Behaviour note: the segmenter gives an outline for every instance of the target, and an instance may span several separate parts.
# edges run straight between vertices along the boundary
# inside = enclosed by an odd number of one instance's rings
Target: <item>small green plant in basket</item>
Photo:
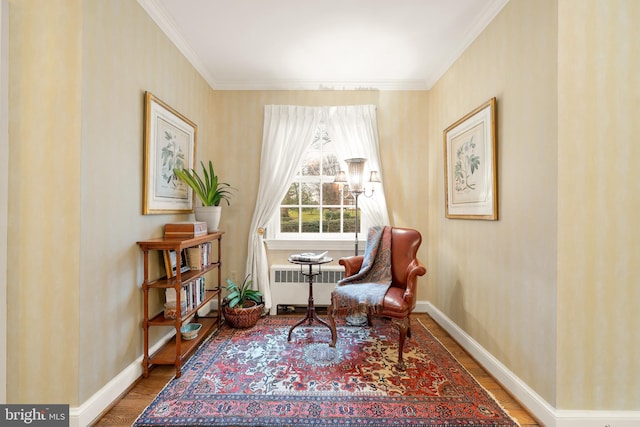
[[[237,306],[244,307],[247,302],[252,301],[258,304],[262,303],[263,294],[259,291],[252,288],[253,281],[249,279],[250,275],[247,275],[241,285],[237,284],[230,279],[227,279],[227,285],[226,289],[229,293],[225,298],[228,307],[233,308]]]
[[[263,314],[264,305],[262,301],[263,294],[259,291],[251,288],[253,283],[248,274],[241,285],[234,283],[231,279],[227,279],[227,285],[226,289],[229,293],[224,299],[222,306],[222,312],[225,318],[225,321],[235,328],[248,328],[254,326]]]

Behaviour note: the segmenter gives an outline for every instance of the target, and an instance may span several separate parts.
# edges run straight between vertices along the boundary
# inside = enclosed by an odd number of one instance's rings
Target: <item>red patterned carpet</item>
[[[398,332],[390,321],[374,318],[374,328],[339,326],[337,348],[329,348],[330,334],[328,328],[316,324],[299,326],[293,333],[291,342],[286,342],[289,329],[299,318],[265,317],[252,329],[238,330],[223,326],[218,335],[203,344],[183,368],[182,377],[171,381],[140,416],[133,426],[252,426],[273,427],[296,426],[368,426],[372,427],[409,426],[514,426],[518,425],[419,321],[412,320],[412,336],[405,344],[406,372],[396,370]]]

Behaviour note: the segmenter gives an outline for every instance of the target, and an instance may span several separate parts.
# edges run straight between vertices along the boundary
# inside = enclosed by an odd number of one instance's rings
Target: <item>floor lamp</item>
[[[358,215],[358,199],[361,194],[368,198],[372,197],[375,189],[371,186],[371,193],[367,194],[363,181],[364,173],[364,166],[367,160],[363,158],[351,158],[345,160],[347,164],[348,176],[346,175],[344,171],[339,171],[334,178],[334,183],[347,184],[347,191],[352,194],[355,200],[355,255],[358,255],[358,232],[359,228]],[[380,174],[376,171],[370,171],[368,183],[381,183]]]

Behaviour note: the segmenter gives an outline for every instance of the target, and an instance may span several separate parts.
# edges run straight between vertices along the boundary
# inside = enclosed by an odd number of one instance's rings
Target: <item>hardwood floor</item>
[[[173,366],[158,366],[151,369],[149,377],[139,379],[124,396],[116,402],[96,421],[91,425],[95,427],[129,427],[162,389],[173,378],[175,371]],[[412,317],[420,320],[431,332],[456,358],[476,379],[485,389],[489,391],[511,416],[515,418],[522,427],[537,427],[541,425],[470,356],[430,317],[426,314],[414,314]]]

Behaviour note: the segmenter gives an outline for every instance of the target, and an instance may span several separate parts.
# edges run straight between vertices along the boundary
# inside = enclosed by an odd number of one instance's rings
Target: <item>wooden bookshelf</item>
[[[144,278],[142,285],[144,297],[144,315],[142,327],[144,332],[143,377],[148,377],[151,365],[175,365],[176,377],[180,377],[182,365],[199,345],[213,332],[221,326],[221,311],[212,312],[212,316],[199,316],[197,312],[216,297],[219,309],[221,305],[221,244],[223,232],[215,232],[192,238],[159,238],[137,242],[143,252]],[[177,254],[181,254],[185,249],[208,244],[216,245],[216,249],[208,252],[209,257],[198,270],[181,271],[180,267],[176,268],[174,277],[165,276],[157,279],[151,279],[149,273],[150,252],[159,251],[173,251]],[[165,290],[170,288],[175,289],[177,310],[180,314],[174,319],[165,318],[164,311],[154,315],[149,314],[149,293],[156,289]],[[175,327],[175,336],[152,355],[149,354],[149,331],[151,327],[163,327]],[[201,292],[196,290],[196,296],[189,295],[190,299],[186,312],[181,314],[182,291],[184,286],[197,286],[196,281],[211,271],[216,283],[212,289],[208,284]],[[191,322],[197,322],[203,324],[196,338],[189,340],[182,339],[180,331],[181,327]]]

